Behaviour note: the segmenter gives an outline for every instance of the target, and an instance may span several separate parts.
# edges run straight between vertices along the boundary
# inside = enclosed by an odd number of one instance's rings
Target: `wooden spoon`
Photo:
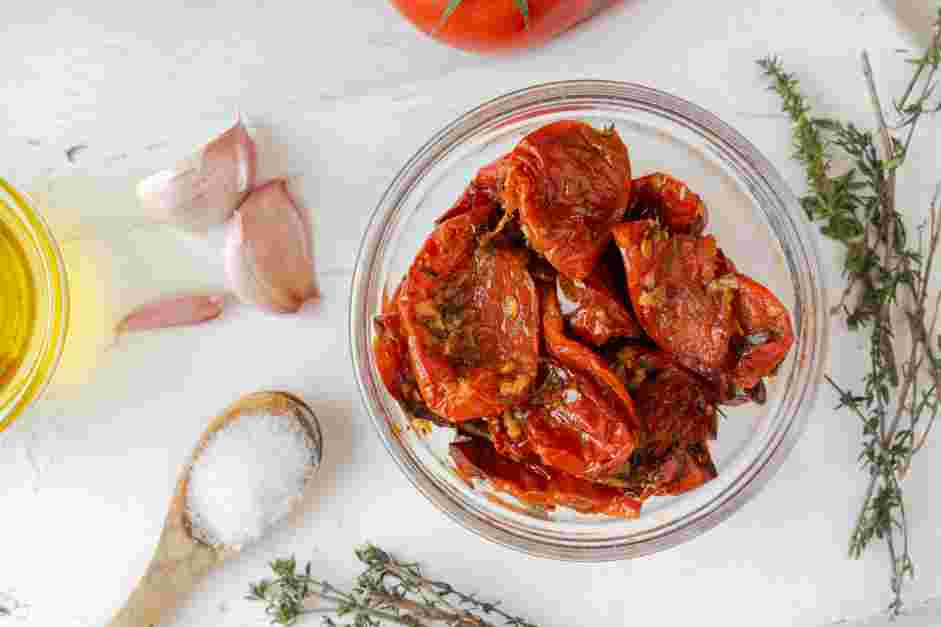
[[[299,398],[283,392],[259,392],[241,398],[212,420],[200,439],[178,480],[162,533],[153,558],[144,576],[123,607],[111,621],[110,627],[156,627],[165,613],[177,607],[209,572],[228,558],[239,553],[237,548],[222,546],[211,546],[196,538],[186,510],[186,499],[191,468],[208,443],[213,434],[244,415],[263,413],[293,416],[309,435],[313,443],[311,465],[314,469],[320,465],[322,450],[322,438],[317,418],[311,409]]]

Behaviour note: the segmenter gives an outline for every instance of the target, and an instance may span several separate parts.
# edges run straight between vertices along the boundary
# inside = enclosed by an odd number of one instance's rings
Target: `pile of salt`
[[[187,497],[187,508],[194,536],[210,545],[238,548],[257,539],[275,523],[289,514],[314,470],[317,457],[316,444],[294,415],[245,414],[212,435],[191,469]]]

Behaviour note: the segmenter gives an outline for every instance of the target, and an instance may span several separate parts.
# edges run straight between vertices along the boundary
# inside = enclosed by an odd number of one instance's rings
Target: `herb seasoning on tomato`
[[[764,401],[764,378],[773,375],[795,340],[788,311],[768,289],[736,268],[706,229],[706,203],[684,183],[662,172],[632,179],[627,147],[613,128],[599,130],[576,120],[563,120],[529,133],[512,152],[481,169],[455,204],[442,214],[397,290],[375,321],[374,358],[383,382],[405,411],[429,426],[452,427],[457,434],[449,451],[459,473],[469,481],[477,478],[531,506],[626,517],[637,516],[644,499],[690,492],[718,475],[707,444],[718,436],[720,405]]]

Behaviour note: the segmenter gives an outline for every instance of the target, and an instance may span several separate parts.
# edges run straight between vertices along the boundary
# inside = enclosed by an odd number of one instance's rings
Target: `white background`
[[[248,583],[265,574],[267,560],[292,553],[314,560],[316,571],[343,585],[356,573],[351,547],[368,539],[429,566],[436,576],[495,597],[544,626],[649,624],[820,625],[877,614],[888,602],[887,555],[878,547],[859,563],[846,559],[847,538],[865,484],[856,464],[861,430],[852,416],[832,411],[834,395],[824,390],[802,441],[767,488],[730,520],[693,542],[653,557],[623,563],[578,566],[534,559],[485,542],[449,521],[411,488],[382,447],[359,403],[347,355],[347,290],[359,237],[384,187],[412,152],[437,129],[470,107],[507,91],[547,81],[588,77],[641,82],[684,97],[717,113],[763,150],[797,191],[802,191],[802,170],[791,160],[789,130],[753,61],[771,52],[780,53],[821,112],[871,123],[858,61],[860,47],[869,47],[883,95],[898,94],[908,71],[896,49],[908,45],[889,14],[874,0],[823,3],[816,0],[669,2],[630,0],[544,48],[511,58],[481,58],[441,47],[421,37],[380,0],[84,2],[79,10],[49,0],[5,5],[0,40],[0,117],[3,175],[37,195],[62,238],[75,278],[76,324],[62,371],[49,396],[0,436],[0,600],[22,602],[10,624],[42,627],[101,626],[123,601],[150,559],[178,467],[210,417],[241,394],[264,388],[285,388],[306,397],[320,416],[327,441],[324,467],[302,515],[208,579],[173,624],[229,627],[265,624],[261,608],[242,600]],[[202,328],[129,337],[109,349],[108,329],[126,308],[177,288],[222,286],[217,233],[206,244],[157,228],[127,229],[139,217],[130,190],[137,177],[174,160],[229,120],[238,109],[249,114],[267,140],[263,170],[292,175],[292,185],[312,211],[324,301],[295,317],[275,318],[241,306]],[[915,607],[941,595],[941,506],[937,497],[938,443],[920,456],[907,486],[918,577],[907,596]],[[941,172],[940,123],[926,124],[901,183],[900,204],[918,216]],[[834,322],[829,371],[846,383],[858,380],[863,356],[860,342]],[[833,301],[839,294],[840,251],[822,243]],[[921,608],[925,625],[938,623],[938,605]],[[85,144],[70,166],[64,150]]]

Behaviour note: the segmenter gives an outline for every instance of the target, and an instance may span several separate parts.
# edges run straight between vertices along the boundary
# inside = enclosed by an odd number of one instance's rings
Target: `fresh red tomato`
[[[542,44],[609,4],[613,4],[613,0],[462,0],[451,13],[447,13],[451,0],[391,0],[392,5],[419,29],[437,40],[457,48],[483,53],[508,51]]]

